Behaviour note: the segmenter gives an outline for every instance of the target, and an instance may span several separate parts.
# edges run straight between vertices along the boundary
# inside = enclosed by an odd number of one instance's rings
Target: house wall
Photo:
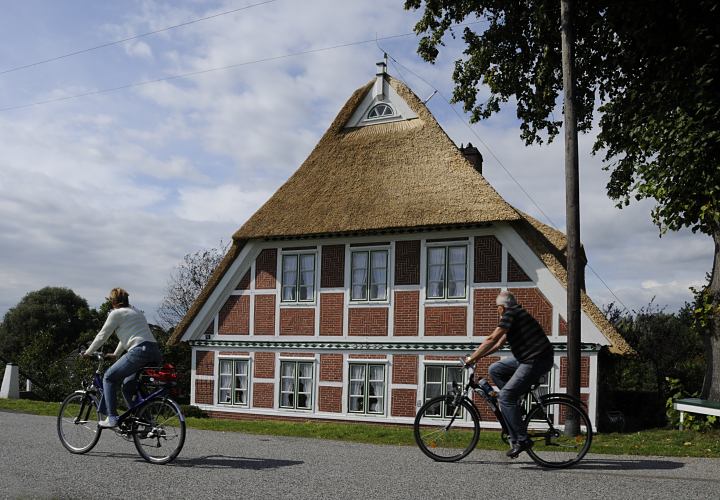
[[[496,327],[498,319],[494,301],[499,290],[508,289],[538,319],[552,343],[557,344],[551,390],[565,392],[566,358],[562,345],[566,343],[565,289],[510,226],[500,224],[472,230],[429,232],[378,237],[329,238],[320,240],[250,242],[196,321],[193,354],[192,403],[217,414],[357,419],[411,423],[417,408],[423,403],[426,386],[426,367],[433,365],[454,365]],[[446,299],[428,299],[428,249],[451,246],[463,247],[467,255],[465,296]],[[351,268],[353,252],[379,251],[387,251],[387,296],[383,300],[357,301],[351,300]],[[360,361],[383,367],[383,410],[379,413],[357,413],[350,410],[350,367]],[[299,361],[312,363],[312,404],[309,409],[281,408],[281,364]],[[314,292],[308,301],[283,301],[283,256],[312,255],[315,264],[313,274]],[[609,343],[589,318],[582,314],[583,342],[596,347],[583,351],[581,392],[594,418],[597,406],[597,349]],[[218,403],[220,359],[244,359],[250,366],[247,405]],[[489,362],[510,354],[501,350],[496,357],[482,361],[477,370],[485,377]],[[486,426],[495,426],[493,414],[481,409]],[[438,343],[447,347],[438,351]]]

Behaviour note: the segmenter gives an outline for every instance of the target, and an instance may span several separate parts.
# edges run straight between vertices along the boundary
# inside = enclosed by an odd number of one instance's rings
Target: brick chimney
[[[464,148],[461,144],[460,150],[463,154],[467,160],[468,160],[478,173],[482,174],[482,168],[483,158],[481,154],[477,148],[472,145],[472,143],[468,143]]]

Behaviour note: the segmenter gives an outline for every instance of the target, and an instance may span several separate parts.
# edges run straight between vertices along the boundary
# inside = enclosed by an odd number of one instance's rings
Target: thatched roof
[[[347,129],[346,123],[372,86],[373,81],[355,91],[304,163],[233,236],[233,245],[188,313],[176,328],[170,341],[177,344],[248,240],[255,239],[290,239],[309,236],[334,236],[350,234],[465,226],[501,222],[510,223],[557,278],[566,286],[565,251],[566,239],[564,234],[516,210],[505,201],[473,167],[446,134],[426,107],[408,87],[387,75],[388,82],[416,114],[418,118]],[[613,352],[631,352],[630,348],[587,296],[583,295],[582,308],[610,341]]]

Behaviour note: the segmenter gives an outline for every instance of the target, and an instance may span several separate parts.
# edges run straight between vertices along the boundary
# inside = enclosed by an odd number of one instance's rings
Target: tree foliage
[[[186,254],[181,262],[174,270],[169,280],[166,290],[166,294],[157,312],[161,325],[168,330],[174,328],[186,314],[208,281],[213,272],[222,259],[227,250],[228,246],[222,243],[217,247]]]
[[[616,0],[574,2],[576,112],[579,131],[590,131],[595,115],[599,114],[599,131],[593,152],[604,154],[605,168],[611,171],[607,192],[622,207],[634,199],[652,198],[657,202],[650,215],[663,232],[687,227],[713,237],[715,246],[713,270],[707,292],[713,313],[706,351],[709,373],[702,395],[720,401],[720,126],[720,6],[713,0],[666,0],[623,2]],[[406,9],[424,9],[415,31],[422,35],[418,51],[427,61],[435,61],[447,32],[455,36],[453,25],[470,20],[481,20],[479,32],[469,25],[461,31],[466,47],[464,58],[455,62],[453,101],[462,102],[474,121],[489,117],[514,98],[522,139],[528,144],[553,140],[562,122],[553,116],[562,88],[560,0],[405,0]],[[481,85],[490,90],[490,97],[481,103],[477,96]]]

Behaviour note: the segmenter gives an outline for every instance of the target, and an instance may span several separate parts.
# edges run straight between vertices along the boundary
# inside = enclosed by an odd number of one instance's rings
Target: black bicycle
[[[475,381],[474,366],[466,366],[468,382],[461,391],[458,382],[452,381],[452,390],[447,394],[430,399],[418,411],[414,424],[414,438],[424,454],[436,461],[449,462],[457,461],[469,455],[477,444],[480,432],[480,412],[469,395],[475,393],[488,405],[502,427],[501,439],[508,443],[507,425],[499,409],[496,398],[489,385]],[[533,445],[527,452],[536,463],[544,467],[563,468],[577,464],[587,453],[591,445],[593,433],[591,422],[580,400],[567,394],[559,393],[539,394],[539,384],[534,384],[530,391],[532,403],[523,420]]]
[[[118,426],[110,429],[127,440],[133,440],[138,452],[146,461],[157,464],[165,464],[175,459],[183,447],[185,438],[185,418],[178,404],[169,397],[171,389],[176,385],[177,375],[172,365],[165,365],[161,367],[146,367],[138,375],[139,379],[138,390],[134,402],[128,410],[118,417]],[[99,364],[91,381],[82,383],[82,390],[78,390],[66,397],[61,406],[57,421],[58,436],[63,446],[72,453],[81,454],[89,452],[97,443],[104,428],[98,427],[98,410],[102,395],[102,382],[104,355],[98,352],[94,354]]]

